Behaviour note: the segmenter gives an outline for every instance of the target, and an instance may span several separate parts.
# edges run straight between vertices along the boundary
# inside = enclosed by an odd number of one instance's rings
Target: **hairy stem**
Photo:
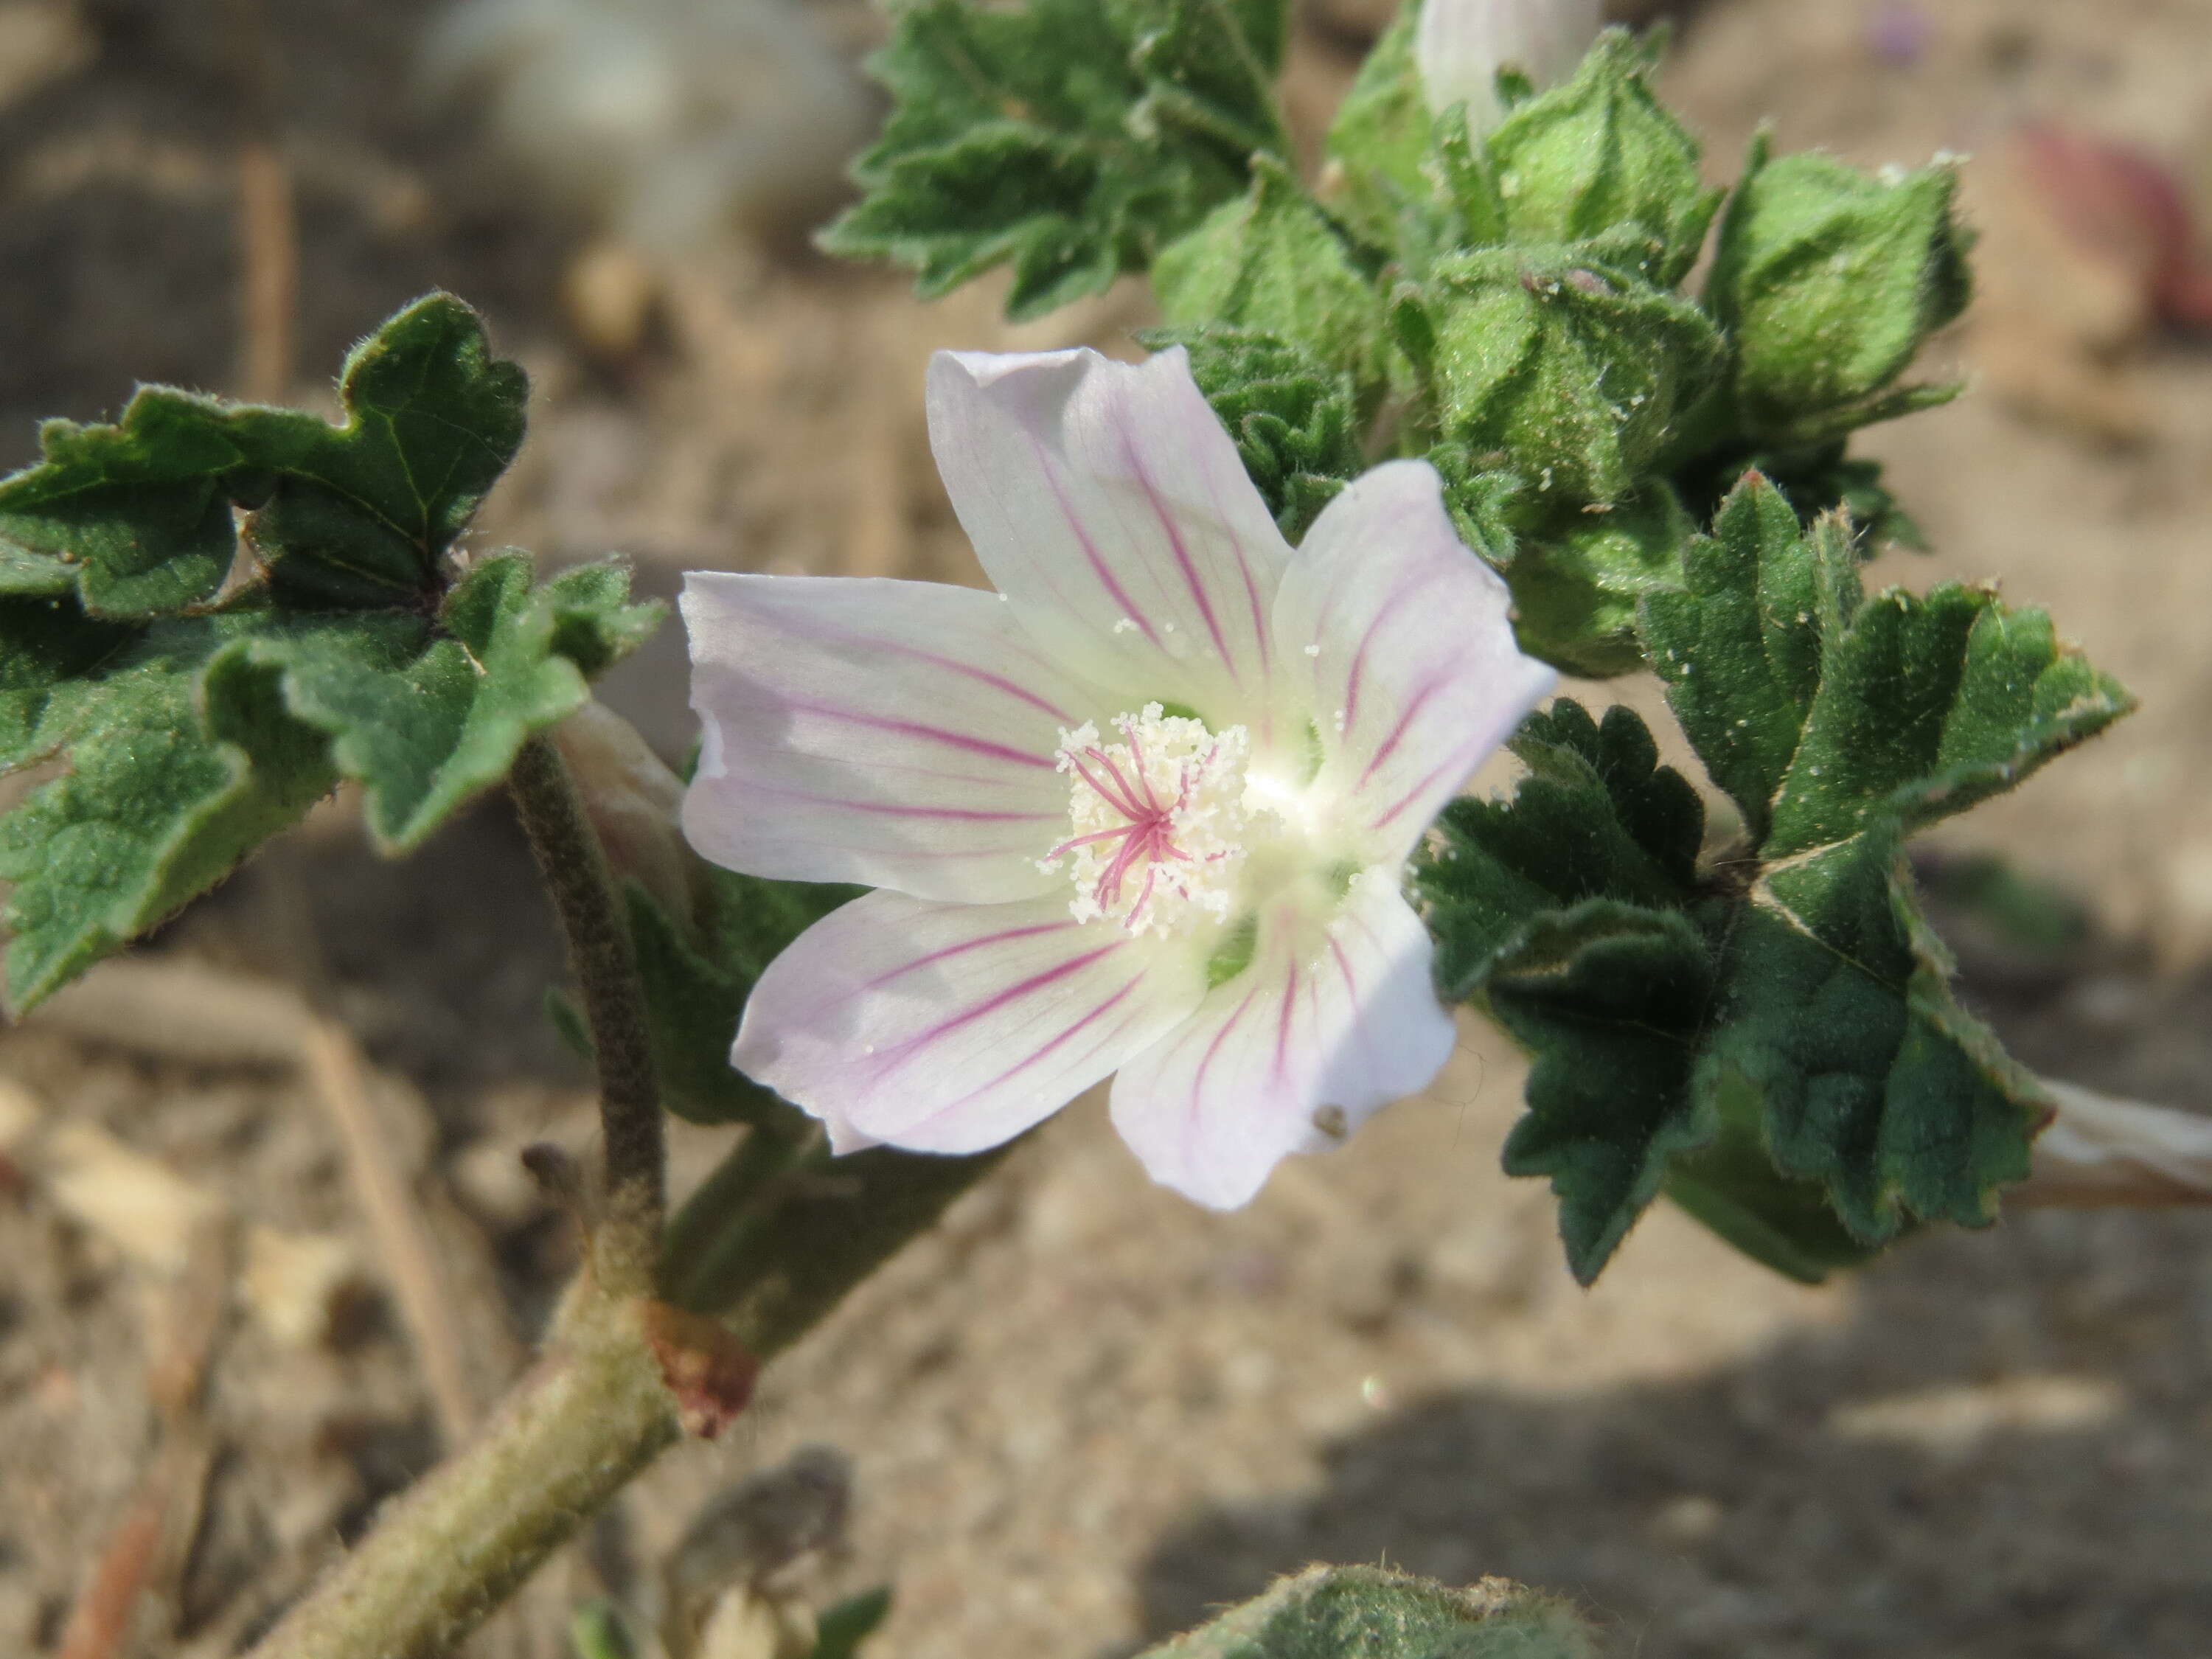
[[[608,1294],[588,1273],[573,1292],[545,1358],[523,1382],[478,1440],[394,1503],[371,1534],[254,1650],[251,1659],[434,1659],[451,1651],[548,1555],[680,1434],[676,1414],[645,1334],[646,1298]],[[1000,1152],[954,1159],[876,1149],[817,1170],[805,1154],[783,1180],[758,1187],[744,1225],[757,1246],[737,1260],[717,1251],[726,1270],[700,1292],[752,1354],[765,1361],[791,1346],[999,1161]]]
[[[434,1659],[451,1652],[558,1546],[680,1434],[676,1412],[642,1331],[644,1302],[604,1294],[587,1275],[579,1285],[550,1350],[470,1449],[436,1468],[387,1510],[368,1537],[253,1650],[254,1659]]]
[[[665,1206],[665,1159],[662,1121],[646,1009],[626,917],[616,893],[603,851],[554,743],[541,735],[524,744],[509,777],[509,787],[563,925],[595,1050],[600,1084],[608,1212],[594,1241],[608,1258],[599,1262],[603,1280],[611,1289],[644,1290]]]

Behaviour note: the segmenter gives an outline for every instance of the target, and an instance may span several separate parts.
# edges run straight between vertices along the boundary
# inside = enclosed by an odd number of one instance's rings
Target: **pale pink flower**
[[[1429,1084],[1454,1046],[1453,1023],[1431,986],[1430,937],[1401,890],[1404,864],[1437,811],[1554,682],[1514,645],[1504,585],[1456,539],[1425,463],[1389,462],[1346,488],[1294,550],[1285,542],[1176,349],[1132,368],[1085,350],[1005,356],[939,354],[927,380],[930,438],[953,506],[998,593],[911,581],[694,573],[683,598],[705,740],[683,822],[705,856],[750,874],[877,887],[811,928],[775,961],[751,995],[732,1055],[737,1066],[823,1121],[840,1151],[877,1143],[956,1154],[1003,1143],[1113,1073],[1113,1121],[1154,1177],[1212,1206],[1243,1204],[1283,1155],[1336,1142],[1368,1114]]]
[[[1497,94],[1496,77],[1501,69],[1517,70],[1540,89],[1571,76],[1603,26],[1603,0],[1425,0],[1416,27],[1415,58],[1427,102],[1438,113],[1463,102],[1478,138],[1498,125],[1504,112]]]

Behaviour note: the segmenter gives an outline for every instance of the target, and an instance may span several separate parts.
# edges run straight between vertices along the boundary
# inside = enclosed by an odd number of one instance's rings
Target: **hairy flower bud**
[[[1429,106],[1438,112],[1464,103],[1474,131],[1481,134],[1498,125],[1506,113],[1496,84],[1500,70],[1516,73],[1540,88],[1571,76],[1601,26],[1602,0],[1428,0],[1420,11],[1415,42],[1416,61]]]
[[[1673,286],[1694,263],[1724,191],[1704,185],[1699,169],[1700,148],[1688,131],[1656,100],[1647,82],[1653,60],[1624,30],[1606,33],[1569,82],[1514,109],[1490,136],[1488,145],[1506,231],[1512,240],[1534,242],[1581,240],[1633,227],[1648,240],[1648,251],[1636,261],[1659,285]]]
[[[1804,152],[1770,161],[1765,136],[1755,141],[1744,177],[1723,220],[1708,293],[1711,307],[1737,343],[1736,392],[1746,423],[1782,427],[1794,436],[1817,439],[1905,410],[1877,399],[1903,374],[1931,334],[1961,313],[1972,294],[1966,255],[1971,238],[1954,217],[1956,168],[1944,160],[1911,172],[1869,175],[1823,155]]]
[[[1618,501],[1632,493],[1673,437],[1679,416],[1710,388],[1721,367],[1721,343],[1709,319],[1694,305],[1652,288],[1627,270],[1601,262],[1602,248],[1500,249],[1466,256],[1439,271],[1436,287],[1416,301],[1434,344],[1430,372],[1443,441],[1460,445],[1483,466],[1503,465],[1523,478],[1529,504],[1538,510]]]
[[[1681,550],[1696,534],[1697,526],[1671,487],[1656,478],[1645,481],[1638,493],[1601,513],[1575,514],[1551,532],[1522,538],[1504,574],[1515,599],[1516,633],[1523,648],[1570,673],[1593,679],[1632,672],[1644,662],[1637,629],[1637,603],[1644,592],[1682,583]]]

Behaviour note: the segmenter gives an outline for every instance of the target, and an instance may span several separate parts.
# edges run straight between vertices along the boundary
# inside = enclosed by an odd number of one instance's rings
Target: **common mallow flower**
[[[751,994],[732,1054],[737,1066],[825,1122],[833,1145],[969,1153],[1009,1139],[1112,1073],[1114,1122],[1156,1179],[1218,1208],[1249,1200],[1282,1156],[1338,1142],[1364,1116],[1430,1083],[1454,1047],[1454,1027],[1431,981],[1431,939],[1401,887],[1405,863],[1437,811],[1554,682],[1515,646],[1504,585],[1456,539],[1428,465],[1395,460],[1349,484],[1294,550],[1286,544],[1176,349],[1132,368],[1084,349],[1036,355],[939,354],[928,373],[929,435],[954,509],[999,592],[897,580],[693,573],[683,597],[704,743],[683,816],[691,843],[708,858],[754,875],[875,887],[812,927],[774,961]]]
[[[1540,89],[1571,76],[1597,35],[1603,23],[1603,0],[1425,0],[1416,27],[1415,60],[1427,103],[1438,113],[1457,104],[1466,104],[1471,125],[1478,138],[1497,125],[1504,114],[1495,81],[1501,69],[1523,73]]]

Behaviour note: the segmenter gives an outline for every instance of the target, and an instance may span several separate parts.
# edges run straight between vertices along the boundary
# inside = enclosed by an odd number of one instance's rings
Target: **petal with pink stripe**
[[[738,1068],[828,1123],[851,1145],[873,1140],[917,1151],[968,1153],[1001,1143],[1037,1122],[1186,1020],[1206,993],[1195,959],[1102,921],[1077,924],[1061,896],[994,905],[948,905],[880,890],[864,896],[816,924],[774,961],[750,995],[732,1057]]]
[[[1068,823],[1068,783],[1054,768],[1060,731],[1112,712],[1035,646],[994,595],[935,583],[691,573],[681,602],[693,659],[692,702],[703,721],[702,753],[683,810],[685,833],[704,857],[748,873],[789,879],[850,881],[937,898],[991,903],[1036,895],[1065,882],[1036,867]]]
[[[1407,854],[1443,805],[1557,683],[1555,672],[1518,650],[1504,582],[1458,539],[1443,507],[1438,476],[1425,462],[1397,461],[1373,469],[1330,501],[1300,545],[1279,595],[1273,619],[1282,657],[1304,678],[1324,759],[1314,792],[1345,802],[1347,827],[1370,860],[1395,862]]]
[[[1177,347],[1132,367],[1085,349],[1034,355],[938,354],[929,367],[927,403],[932,446],[953,506],[985,568],[1024,623],[1079,673],[1124,694],[1133,705],[1152,699],[1189,704],[1216,728],[1242,723],[1266,739],[1276,647],[1267,617],[1290,551]]]
[[[1431,982],[1431,939],[1386,869],[1365,872],[1330,916],[1312,915],[1288,899],[1262,916],[1254,960],[1245,972],[1212,990],[1195,1015],[1164,1042],[1124,1066],[1112,1089],[1112,1119],[1152,1178],[1212,1208],[1236,1208],[1252,1199],[1282,1157],[1333,1146],[1381,1107],[1427,1086],[1455,1048],[1455,1031]]]

